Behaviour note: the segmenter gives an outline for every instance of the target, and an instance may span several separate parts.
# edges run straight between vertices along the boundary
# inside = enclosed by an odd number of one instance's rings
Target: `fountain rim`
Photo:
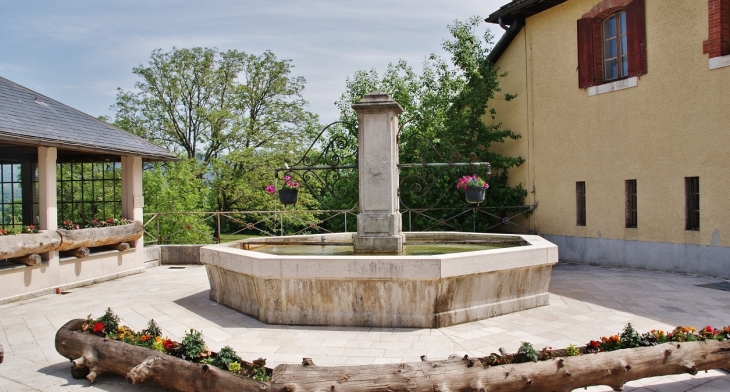
[[[240,240],[221,244],[209,245],[201,248],[201,263],[214,265],[230,271],[266,278],[322,278],[326,279],[339,278],[367,279],[376,278],[389,278],[393,269],[397,269],[399,278],[416,280],[452,277],[510,269],[531,267],[548,264],[552,265],[558,263],[558,250],[556,245],[537,235],[517,235],[525,240],[529,245],[506,248],[423,256],[366,255],[306,256],[274,255],[242,249],[236,246],[247,240]],[[477,233],[492,236],[514,236],[506,235]],[[434,233],[456,233],[454,232],[430,232]],[[323,234],[330,237],[334,234]],[[340,233],[350,235],[353,233]]]

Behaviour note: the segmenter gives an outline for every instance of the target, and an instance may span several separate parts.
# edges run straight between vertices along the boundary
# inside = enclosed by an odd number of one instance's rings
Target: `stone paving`
[[[99,317],[108,306],[119,315],[123,323],[135,329],[143,329],[150,318],[154,318],[169,337],[179,340],[188,328],[201,329],[212,351],[229,344],[245,359],[266,358],[270,367],[282,363],[300,363],[303,357],[311,357],[316,365],[357,365],[419,361],[424,354],[433,360],[446,359],[450,354],[484,356],[503,348],[514,352],[523,340],[530,342],[538,348],[545,346],[561,348],[571,343],[580,345],[598,337],[618,333],[629,321],[641,332],[653,329],[671,329],[678,325],[704,326],[708,324],[718,327],[730,325],[730,292],[700,287],[696,285],[723,281],[716,278],[596,267],[561,263],[554,268],[550,291],[550,305],[501,317],[438,329],[358,328],[289,326],[268,325],[208,300],[209,285],[204,267],[196,265],[177,270],[165,266],[148,269],[146,273],[72,290],[67,295],[50,295],[0,306],[0,342],[5,350],[5,362],[0,364],[0,391],[135,391],[140,390],[163,391],[159,388],[128,385],[121,376],[100,376],[94,384],[71,378],[69,362],[54,350],[55,331],[72,318]],[[730,391],[730,373],[716,370],[694,376],[686,375],[649,378],[626,384],[625,391]],[[611,391],[608,387],[589,387],[588,391]]]

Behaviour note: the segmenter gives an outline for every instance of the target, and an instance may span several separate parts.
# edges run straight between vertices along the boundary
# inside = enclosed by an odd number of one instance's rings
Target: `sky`
[[[309,103],[308,110],[320,115],[320,122],[327,123],[337,120],[338,112],[334,103],[344,91],[347,77],[359,70],[375,69],[382,73],[389,63],[404,59],[417,69],[430,52],[447,58],[440,45],[448,36],[447,25],[479,14],[483,19],[509,0],[375,0],[364,1],[342,0],[261,0],[123,0],[111,1],[89,0],[0,0],[0,76],[96,117],[102,115],[113,116],[110,106],[114,104],[118,88],[131,91],[139,78],[132,73],[132,68],[148,62],[151,52],[158,48],[169,52],[172,48],[213,47],[223,50],[234,49],[258,56],[269,49],[280,59],[290,59],[294,67],[291,76],[302,76],[307,80],[304,97]],[[498,40],[503,31],[499,26],[483,22],[479,35],[488,28]]]

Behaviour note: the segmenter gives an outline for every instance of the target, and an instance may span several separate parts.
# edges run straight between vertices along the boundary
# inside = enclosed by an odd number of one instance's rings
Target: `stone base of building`
[[[543,235],[546,239],[559,246],[560,260],[564,261],[615,267],[642,269],[713,276],[730,279],[730,247],[642,241],[553,235]]]

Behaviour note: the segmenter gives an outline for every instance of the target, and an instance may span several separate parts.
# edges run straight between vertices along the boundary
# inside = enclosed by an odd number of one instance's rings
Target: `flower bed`
[[[181,343],[162,336],[161,330],[152,318],[148,324],[147,328],[137,332],[127,326],[119,325],[119,318],[108,308],[104,315],[94,320],[90,314],[81,326],[80,331],[86,333],[137,346],[150,349],[191,362],[211,365],[226,371],[259,381],[268,381],[272,370],[265,367],[265,359],[260,358],[252,362],[247,362],[241,359],[231,347],[226,346],[216,353],[209,350],[202,337],[202,333],[193,329],[186,333]]]
[[[566,391],[594,385],[608,385],[619,391],[627,381],[655,376],[685,373],[695,374],[701,370],[730,367],[730,326],[719,330],[708,326],[698,331],[691,327],[679,327],[668,333],[656,330],[641,335],[629,324],[620,334],[592,341],[582,347],[571,346],[561,350],[544,349],[538,352],[527,342],[514,354],[493,354],[483,358],[457,357],[444,361],[433,361],[423,358],[423,362],[358,366],[319,367],[306,357],[301,365],[279,365],[272,371],[265,367],[262,359],[250,363],[242,361],[229,346],[214,354],[207,349],[199,331],[191,330],[180,343],[163,337],[153,320],[143,331],[136,332],[125,326],[119,326],[117,317],[109,310],[99,319],[73,320],[61,328],[56,335],[56,347],[59,353],[72,360],[76,376],[84,376],[92,382],[100,373],[124,374],[130,383],[145,382],[176,391],[202,390],[229,391],[282,391],[347,390],[432,391],[436,385],[445,390],[483,390],[520,391],[527,389],[542,391]]]

